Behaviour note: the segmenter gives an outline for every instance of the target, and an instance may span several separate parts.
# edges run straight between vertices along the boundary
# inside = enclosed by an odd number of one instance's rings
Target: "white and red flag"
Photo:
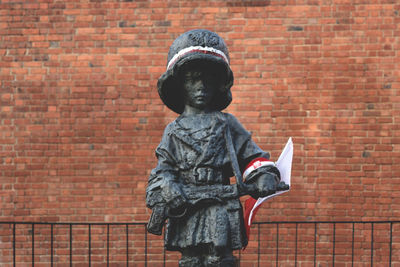
[[[271,198],[281,194],[289,191],[290,189],[291,171],[293,155],[293,145],[292,138],[289,139],[278,160],[275,164],[279,171],[281,176],[281,180],[290,186],[288,190],[280,191],[266,197],[255,199],[251,197],[245,201],[245,206],[244,217],[246,229],[246,233],[249,240],[249,238],[251,225],[260,206],[263,202]],[[258,159],[251,162],[247,167],[243,175],[245,177],[252,171],[262,166],[269,165],[274,163],[265,159]]]

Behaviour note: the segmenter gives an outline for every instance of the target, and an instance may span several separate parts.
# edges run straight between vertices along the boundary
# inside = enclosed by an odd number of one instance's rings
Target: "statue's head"
[[[218,85],[216,86],[212,102],[213,109],[218,110],[222,110],[228,106],[232,99],[230,88],[233,84],[233,74],[229,65],[229,55],[227,47],[223,39],[213,32],[201,29],[197,29],[186,32],[178,37],[171,46],[168,54],[167,67],[167,71],[158,79],[158,90],[160,97],[166,106],[172,110],[180,114],[183,112],[185,104],[182,91],[183,85],[183,74],[193,69],[202,69],[218,78]]]

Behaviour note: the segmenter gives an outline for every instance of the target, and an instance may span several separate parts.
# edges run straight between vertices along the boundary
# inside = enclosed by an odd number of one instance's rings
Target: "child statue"
[[[270,155],[259,148],[252,140],[250,135],[232,114],[220,112],[229,105],[232,99],[230,89],[233,83],[233,74],[230,68],[228,51],[225,43],[216,33],[198,29],[184,33],[175,40],[169,49],[167,69],[158,82],[158,92],[165,105],[180,115],[167,126],[156,152],[158,163],[151,173],[146,192],[146,204],[153,211],[147,228],[149,232],[160,235],[166,219],[165,246],[167,250],[179,251],[183,254],[179,262],[180,267],[193,266],[235,266],[235,259],[231,251],[243,248],[248,242],[244,225],[242,206],[239,200],[239,196],[250,195],[255,198],[266,196],[287,188],[280,181],[279,171],[269,159]],[[230,178],[234,175],[238,182],[231,184]]]

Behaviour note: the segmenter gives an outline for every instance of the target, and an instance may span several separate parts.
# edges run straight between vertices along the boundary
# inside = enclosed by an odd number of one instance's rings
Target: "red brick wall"
[[[235,78],[232,103],[226,110],[236,116],[248,130],[252,131],[254,140],[276,159],[289,136],[294,138],[295,150],[291,192],[267,203],[259,212],[258,220],[380,220],[400,218],[400,65],[400,6],[397,0],[368,1],[364,0],[275,0],[253,1],[249,0],[211,1],[58,1],[54,0],[10,1],[0,2],[0,220],[68,222],[145,222],[149,216],[144,199],[147,178],[156,161],[154,154],[164,128],[176,115],[163,106],[156,91],[157,78],[164,72],[169,45],[180,34],[189,29],[204,28],[215,31],[223,37],[228,45]]]

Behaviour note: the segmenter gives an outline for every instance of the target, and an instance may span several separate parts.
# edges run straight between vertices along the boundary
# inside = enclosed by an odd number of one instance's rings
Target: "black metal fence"
[[[168,252],[164,250],[162,237],[148,235],[144,223],[55,223],[33,222],[0,222],[0,260],[1,266],[22,266],[40,264],[47,264],[51,266],[71,266],[78,264],[113,266],[165,266],[175,264],[179,257],[178,253]],[[400,266],[400,221],[300,221],[296,222],[259,222],[254,224],[251,231],[252,235],[248,247],[243,251],[234,252],[241,266],[333,266]]]

